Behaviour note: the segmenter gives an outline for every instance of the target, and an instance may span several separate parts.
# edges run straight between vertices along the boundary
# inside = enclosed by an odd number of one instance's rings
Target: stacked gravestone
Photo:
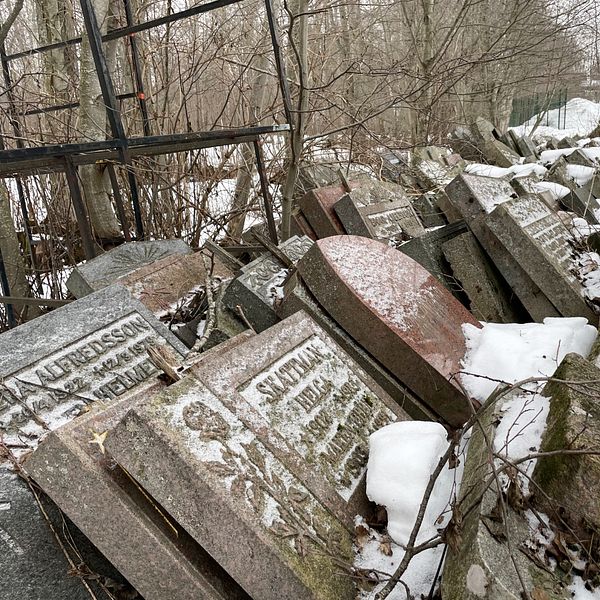
[[[267,253],[242,268],[241,273],[227,288],[223,297],[223,302],[226,307],[235,312],[241,307],[245,318],[256,331],[260,332],[272,326],[279,320],[274,310],[273,306],[278,294],[282,292],[282,287],[290,269],[275,256]],[[314,242],[306,237],[292,237],[279,246],[281,252],[287,256],[291,263],[297,262]]]
[[[434,192],[426,192],[413,201],[413,206],[425,228],[430,228],[444,226],[448,222],[444,215],[444,213],[439,206],[437,200],[437,194]]]
[[[511,302],[505,290],[505,285],[500,279],[487,260],[475,238],[470,232],[466,232],[449,240],[442,245],[443,252],[451,267],[453,276],[461,289],[465,291],[469,299],[471,312],[482,321],[498,323],[512,323],[518,321],[518,317],[511,307]]]
[[[458,221],[451,224],[429,231],[418,237],[408,241],[397,248],[402,252],[420,264],[432,274],[446,287],[451,291],[455,291],[455,287],[451,285],[452,281],[452,272],[448,263],[443,253],[443,245],[447,242],[455,237],[467,232],[468,229],[464,221]]]
[[[498,516],[499,496],[504,493],[491,465],[489,441],[494,439],[495,424],[503,417],[492,403],[481,413],[470,440],[461,486],[460,506],[469,507],[461,524],[461,541],[458,547],[449,546],[442,577],[441,596],[443,600],[517,600],[522,597],[523,589],[533,591],[531,597],[556,600],[570,598],[572,594],[564,586],[556,575],[540,561],[533,560],[529,557],[531,552],[515,552],[515,548],[527,549],[530,544],[532,529],[522,511],[515,510],[512,503],[506,502],[501,518]],[[511,393],[517,397],[520,390],[516,390]],[[505,539],[506,535],[510,536],[510,545]],[[504,398],[509,401],[512,396],[508,395]]]
[[[165,346],[180,359],[188,350],[142,304],[132,298],[127,290],[119,286],[111,286],[0,335],[0,431],[6,443],[14,442],[22,447],[34,447],[42,434],[68,421],[97,400],[110,403],[128,391],[147,384],[160,372],[148,356],[147,348],[151,345]],[[31,340],[37,340],[32,347]]]
[[[340,185],[315,189],[309,192],[298,200],[298,205],[302,213],[316,234],[318,238],[323,238],[344,233],[344,229],[335,212],[333,207],[347,192],[345,188]],[[350,189],[356,189],[361,184],[356,181],[349,181]]]
[[[570,234],[559,218],[538,199],[532,196],[527,198],[518,198],[501,204],[488,215],[485,220],[486,226],[545,295],[562,316],[584,316],[591,322],[597,322],[597,316],[584,301],[581,284],[573,274],[573,249],[569,242]]]
[[[108,407],[97,407],[57,430],[44,439],[34,453],[27,458],[24,465],[26,471],[126,578],[146,600],[162,600],[169,598],[188,600],[203,598],[214,600],[247,600],[247,596],[204,550],[187,537],[183,530],[167,520],[136,487],[126,474],[107,456],[103,444],[106,435],[131,407],[156,394],[167,385],[157,378],[150,387],[127,394]],[[207,360],[213,353],[230,351],[249,337],[251,333],[245,333],[200,356],[197,361]]]
[[[150,359],[147,350],[149,346],[164,346],[175,359],[182,359],[186,349],[144,306],[133,298],[125,288],[113,285],[0,335],[0,437],[17,458],[36,447],[41,437],[69,421],[96,404],[107,405],[132,390],[150,389],[160,371]],[[2,487],[2,501],[15,511],[2,513],[5,518],[20,518],[29,524],[19,529],[18,535],[3,536],[4,541],[14,538],[8,564],[2,564],[2,582],[9,582],[18,589],[17,581],[28,581],[27,597],[50,597],[80,598],[75,586],[57,582],[55,593],[47,595],[40,591],[54,582],[52,571],[57,560],[50,554],[41,561],[34,539],[49,547],[40,529],[47,527],[40,516],[32,517],[35,507],[33,497],[25,501],[23,486],[4,471],[2,476],[8,484]],[[46,569],[50,575],[44,582],[38,573]]]
[[[371,376],[407,413],[412,418],[422,420],[435,420],[435,415],[384,367],[379,363],[348,335],[322,308],[299,278],[296,272],[285,285],[283,298],[275,307],[278,316],[283,319],[301,311],[305,312],[334,339],[337,344]]]
[[[125,243],[85,263],[76,266],[67,281],[67,286],[69,290],[75,297],[79,298],[112,284],[118,279],[129,275],[140,268],[171,255],[184,255],[191,254],[193,250],[182,240],[161,240]]]
[[[473,129],[474,135],[480,150],[490,163],[502,167],[510,167],[519,162],[519,155],[506,145],[500,141],[500,135],[494,126],[488,121],[478,116],[473,125]]]
[[[524,264],[519,263],[488,225],[488,216],[497,207],[510,200],[515,198],[516,194],[511,186],[503,180],[467,174],[462,174],[447,186],[446,191],[455,208],[462,214],[481,245],[524,306],[534,320],[541,321],[548,316],[560,316],[558,311],[527,272]],[[523,198],[514,201],[522,202]]]
[[[25,481],[6,467],[0,466],[0,574],[0,598],[8,600],[16,599],[89,600],[90,594],[85,584],[100,598],[106,598],[94,581],[83,582],[82,578],[73,576],[72,567],[63,553],[37,503],[36,499]],[[54,515],[50,504],[39,493],[38,497],[44,508],[46,516],[58,531],[62,528],[67,529],[59,515]],[[84,560],[89,561],[92,556],[79,545],[79,536],[75,540],[69,539],[69,544],[77,544],[78,550],[84,556]],[[109,571],[111,578],[115,578],[114,570],[102,565],[95,567],[97,573],[105,574]],[[69,531],[69,535],[75,535],[76,531]]]
[[[128,275],[117,279],[116,283],[129,289],[133,296],[138,299],[153,312],[158,316],[175,308],[186,295],[190,295],[194,289],[205,285],[208,265],[211,278],[219,281],[231,279],[234,274],[215,256],[211,256],[207,253],[200,252],[189,255],[172,255],[140,268]]]
[[[560,210],[560,204],[550,190],[540,190],[537,186],[540,180],[535,176],[525,176],[512,179],[510,183],[513,188],[516,192],[518,196],[526,196],[535,195],[541,199],[548,208],[554,211]]]
[[[594,364],[575,354],[567,354],[542,393],[550,399],[550,408],[540,450],[549,454],[536,463],[532,479],[542,492],[537,499],[537,506],[558,522],[567,522],[571,530],[584,539],[600,527],[600,504],[598,500],[598,489],[600,485],[600,469],[596,454],[600,437],[600,412],[597,401],[600,391],[600,371],[597,356]],[[566,448],[583,450],[580,454],[564,454],[560,452]]]
[[[465,422],[472,410],[456,379],[466,347],[461,325],[468,323],[480,328],[479,323],[429,272],[403,253],[376,241],[354,236],[338,236],[317,241],[298,264],[299,273],[315,297],[324,308],[353,338],[428,405],[431,410],[453,426],[459,426]]]
[[[354,512],[364,501],[363,483],[366,466],[369,433],[407,415],[311,320],[301,312],[239,346],[234,357],[224,355],[201,363],[192,374],[156,397],[133,408],[108,436],[107,447],[110,453],[251,596],[270,600],[289,598],[350,600],[355,594],[351,579],[339,575],[339,561],[351,561],[352,543],[350,533]],[[235,539],[236,553],[230,550]]]
[[[390,183],[378,182],[371,185],[363,185],[359,188],[345,195],[334,205],[334,209],[345,230],[349,234],[384,240],[398,240],[419,236],[424,230],[413,207],[409,198],[401,187]]]

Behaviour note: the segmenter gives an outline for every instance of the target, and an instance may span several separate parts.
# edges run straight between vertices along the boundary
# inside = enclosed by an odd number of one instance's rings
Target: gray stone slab
[[[337,559],[351,560],[351,528],[354,500],[366,468],[368,434],[384,424],[406,417],[393,401],[305,315],[295,315],[238,347],[236,362],[225,356],[204,363],[193,374],[128,413],[108,437],[107,448],[120,464],[209,552],[252,597],[266,599],[354,599],[355,591],[350,579],[339,575]],[[231,552],[231,540],[236,539],[236,553]]]
[[[76,298],[80,298],[90,293],[101,289],[115,282],[118,278],[123,277],[144,266],[173,254],[192,254],[191,248],[181,239],[174,240],[161,240],[124,243],[97,257],[76,266],[67,281],[67,286],[69,290]]]
[[[362,204],[360,189],[343,196],[334,206],[337,215],[344,227],[346,233],[383,240],[394,240],[399,241],[423,234],[424,229],[409,199],[403,191],[397,198],[371,204]]]
[[[230,283],[225,292],[223,298],[223,304],[236,315],[236,306],[241,307],[247,320],[258,333],[272,326],[279,321],[274,309],[273,304],[288,274],[288,268],[276,257],[268,252],[242,268],[242,273]],[[281,250],[292,262],[296,263],[312,245],[313,241],[307,237],[293,237],[279,246]]]
[[[561,156],[548,170],[545,176],[546,180],[562,185],[572,190],[576,190],[577,185],[568,174],[567,163],[564,156]]]
[[[534,321],[541,322],[547,317],[559,317],[560,313],[531,278],[515,258],[511,255],[500,241],[488,227],[485,220],[487,216],[483,215],[471,222],[470,228],[481,245],[496,267],[520,301],[527,312]]]
[[[468,224],[475,218],[493,210],[495,206],[504,201],[516,197],[516,193],[508,181],[501,179],[463,173],[454,179],[445,189],[447,195],[454,208],[461,214]]]
[[[277,315],[284,319],[300,311],[306,312],[368,375],[374,379],[411,418],[419,420],[435,420],[435,415],[406,387],[369,354],[325,312],[295,273],[292,278],[286,283],[283,300],[276,306]]]
[[[90,595],[83,585],[82,580],[69,574],[71,567],[42,514],[27,484],[7,467],[0,464],[0,598],[6,600],[90,600]],[[91,580],[90,584],[100,600],[107,600],[107,596],[101,592]]]
[[[540,180],[534,175],[522,177],[514,178],[509,182],[516,192],[518,196],[528,196],[533,195],[539,197],[544,203],[549,208],[554,211],[560,210],[560,205],[550,190],[540,190],[535,186]]]
[[[594,194],[594,190],[592,184],[587,184],[584,186],[575,188],[566,196],[561,199],[560,203],[568,209],[592,224],[599,224],[597,214],[600,215],[600,204]]]
[[[582,166],[597,167],[596,163],[585,154],[582,150],[578,148],[573,152],[569,154],[565,155],[565,159],[568,164],[578,165]]]
[[[315,497],[233,412],[196,379],[188,377],[171,387],[150,404],[131,410],[109,437],[107,448],[127,470],[163,507],[252,597],[267,600],[304,598],[309,599],[352,600],[355,592],[349,580],[338,576],[335,563],[327,556],[330,552],[344,560],[351,561],[352,545],[350,534]]]
[[[112,428],[128,410],[166,387],[166,383],[156,379],[152,385],[141,391],[130,393],[107,408],[97,407],[47,436],[34,453],[27,458],[24,465],[26,471],[129,581],[146,600],[163,600],[167,598],[181,600],[249,600],[247,596],[210,556],[187,536],[177,524],[166,520],[115,463],[102,450],[98,443],[92,443]],[[199,356],[196,364],[217,353],[227,353],[251,336],[247,333]]]
[[[443,244],[455,237],[469,231],[464,221],[457,221],[457,222],[432,230],[399,246],[398,250],[408,255],[424,267],[440,281],[448,289],[452,291],[456,291],[455,285],[453,290],[452,281],[452,272],[443,254]]]
[[[499,140],[500,136],[498,131],[492,124],[481,117],[477,117],[473,126],[473,129],[479,148],[490,164],[494,164],[501,167],[509,167],[519,162],[519,155],[508,146]]]
[[[246,404],[258,415],[253,422],[248,415],[239,417],[255,430],[259,421],[268,425],[273,439],[265,442],[278,452],[286,443],[294,452],[279,453],[286,463],[307,486],[313,490],[311,480],[315,480],[315,491],[327,505],[329,509],[350,527],[356,514],[367,507],[364,486],[369,434],[386,423],[409,418],[406,412],[383,391],[335,342],[307,313],[298,312],[268,331],[254,337],[238,347],[234,362],[228,355],[220,355],[191,369],[191,373],[234,410],[243,411]]]
[[[573,137],[567,136],[557,142],[556,147],[557,145],[557,149],[566,149],[573,148],[577,147],[577,142]]]
[[[532,139],[528,136],[523,136],[517,138],[516,142],[518,151],[520,155],[526,158],[532,156],[538,159],[538,154],[537,149]]]
[[[486,225],[556,308],[562,316],[584,316],[592,323],[597,323],[598,317],[584,301],[581,284],[574,275],[573,249],[570,243],[570,234],[559,218],[538,199],[534,197],[523,197],[503,203],[485,218]]]
[[[437,197],[439,195],[434,192],[428,192],[423,194],[413,201],[413,206],[422,223],[425,228],[429,228],[438,227],[446,225],[448,221],[444,215],[444,211],[439,207]]]
[[[536,506],[558,522],[567,522],[571,530],[582,539],[587,539],[590,531],[600,527],[600,503],[597,498],[600,487],[600,465],[595,454],[560,455],[561,450],[574,448],[596,450],[600,436],[600,407],[597,400],[600,395],[600,370],[597,365],[574,353],[566,355],[551,379],[546,385],[542,394],[550,398],[550,408],[540,448],[540,452],[557,453],[540,458],[537,462],[533,475],[534,482],[545,493],[536,495]]]
[[[476,240],[472,233],[466,232],[449,240],[441,246],[445,257],[449,263],[457,283],[466,293],[470,302],[469,308],[477,319],[488,322],[503,323],[510,323],[517,322],[519,318],[511,306],[510,298],[506,291],[506,285],[498,276]]]
[[[35,447],[40,436],[49,429],[53,429],[71,419],[95,401],[111,402],[127,391],[156,376],[159,371],[150,360],[146,348],[150,345],[163,345],[180,358],[188,351],[184,345],[137,300],[133,299],[128,291],[120,286],[111,286],[0,335],[0,429],[6,443],[10,441],[25,447]]]

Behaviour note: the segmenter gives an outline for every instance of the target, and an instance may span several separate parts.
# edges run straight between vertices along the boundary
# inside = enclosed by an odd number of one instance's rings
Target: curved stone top
[[[385,366],[449,422],[462,420],[466,413],[458,420],[441,407],[444,389],[467,410],[468,406],[454,379],[466,349],[461,324],[467,323],[480,327],[479,322],[425,269],[411,258],[394,248],[372,239],[354,236],[335,236],[317,241],[298,265],[299,272],[314,296],[339,324]]]

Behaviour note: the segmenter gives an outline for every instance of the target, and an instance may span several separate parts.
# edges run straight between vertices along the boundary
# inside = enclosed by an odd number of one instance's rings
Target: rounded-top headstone
[[[466,349],[462,325],[467,323],[480,327],[479,322],[439,283],[435,277],[415,261],[392,247],[371,239],[354,236],[336,236],[317,241],[298,264],[298,269],[304,281],[321,304],[339,324],[401,381],[414,391],[445,421],[454,426],[459,426],[467,420],[470,414],[469,404],[455,378]]]

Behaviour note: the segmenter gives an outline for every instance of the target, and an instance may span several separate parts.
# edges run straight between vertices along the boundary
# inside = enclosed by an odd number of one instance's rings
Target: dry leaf
[[[381,540],[378,548],[381,553],[382,553],[386,556],[392,556],[393,552],[391,546],[391,538],[388,536],[383,536],[382,540]]]
[[[365,545],[370,539],[370,534],[368,528],[361,524],[360,524],[355,527],[355,543],[357,547],[359,552],[363,549]]]
[[[550,600],[550,599],[547,593],[542,589],[538,587],[537,587],[532,590],[532,591],[530,595],[531,596],[531,600]]]

